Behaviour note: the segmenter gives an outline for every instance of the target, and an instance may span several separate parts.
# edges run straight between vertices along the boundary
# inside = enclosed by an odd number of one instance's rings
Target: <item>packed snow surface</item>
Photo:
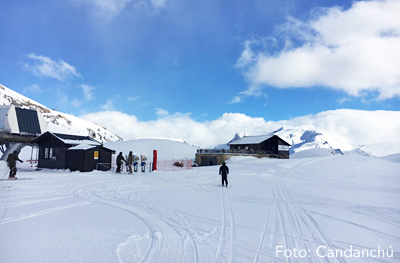
[[[200,167],[185,171],[124,174],[116,174],[112,171],[83,173],[60,170],[45,170],[37,171],[27,163],[18,164],[18,180],[0,180],[0,262],[28,262],[32,263],[83,262],[109,263],[114,262],[203,262],[400,262],[400,164],[375,158],[358,156],[329,156],[325,157],[283,160],[242,157],[231,158],[227,164],[230,168],[229,187],[221,187],[218,166]],[[348,251],[346,256],[332,255],[330,251]],[[7,173],[5,163],[0,161],[2,176]],[[357,251],[364,251],[363,257],[357,257]]]

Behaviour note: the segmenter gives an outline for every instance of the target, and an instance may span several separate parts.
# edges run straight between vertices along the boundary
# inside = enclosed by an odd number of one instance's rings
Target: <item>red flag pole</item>
[[[156,170],[157,170],[157,150],[153,150],[153,171]]]

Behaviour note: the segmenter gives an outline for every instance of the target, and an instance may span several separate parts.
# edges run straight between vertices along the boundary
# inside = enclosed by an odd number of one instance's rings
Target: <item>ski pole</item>
[[[4,175],[3,174],[2,181],[4,177],[8,172],[10,172],[16,168],[16,167],[11,168],[13,169],[8,168],[8,169]]]
[[[8,173],[10,169],[8,168],[4,174],[2,178],[3,181],[4,176]]]

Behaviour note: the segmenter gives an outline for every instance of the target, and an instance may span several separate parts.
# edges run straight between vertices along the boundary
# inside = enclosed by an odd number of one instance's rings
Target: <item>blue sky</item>
[[[399,1],[354,1],[236,0],[207,0],[201,1],[181,0],[14,0],[0,2],[0,83],[50,108],[78,116],[109,111],[121,112],[146,122],[177,114],[183,114],[198,122],[212,121],[227,113],[240,113],[253,118],[259,117],[275,121],[337,109],[381,110],[400,111],[400,40]]]

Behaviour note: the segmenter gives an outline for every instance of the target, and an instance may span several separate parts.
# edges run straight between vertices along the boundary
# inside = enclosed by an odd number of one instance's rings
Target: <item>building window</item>
[[[45,147],[44,150],[44,159],[49,159],[56,160],[56,149],[52,147]]]

